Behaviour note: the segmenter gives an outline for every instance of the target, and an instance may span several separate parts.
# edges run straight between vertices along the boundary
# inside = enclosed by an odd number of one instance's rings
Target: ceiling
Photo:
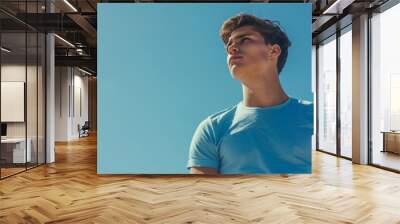
[[[56,52],[56,65],[80,66],[96,73],[97,43],[97,3],[130,3],[142,3],[155,2],[159,3],[174,2],[194,2],[182,0],[178,1],[154,0],[79,0],[47,0],[47,8],[45,0],[1,0],[0,5],[0,21],[3,43],[8,43],[8,47],[12,47],[15,52],[23,54],[25,43],[24,35],[26,28],[31,32],[54,32],[59,36],[55,38]],[[364,11],[379,6],[388,0],[274,0],[253,0],[241,1],[236,0],[235,2],[258,2],[281,3],[300,3],[307,2],[312,3],[313,13],[312,21],[313,41],[317,40],[317,37],[321,36],[340,19],[350,15],[351,16]],[[28,54],[36,49],[35,43],[29,43],[27,48]],[[233,2],[225,0],[203,0],[197,2]]]

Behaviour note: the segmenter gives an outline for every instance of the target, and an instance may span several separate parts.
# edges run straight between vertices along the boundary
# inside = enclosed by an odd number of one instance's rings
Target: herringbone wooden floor
[[[318,152],[313,152],[313,175],[294,175],[287,178],[273,175],[195,176],[160,175],[156,176],[134,175],[96,175],[96,137],[91,137],[66,144],[56,144],[56,163],[39,167],[21,174],[0,181],[0,223],[214,223],[374,223],[400,223],[400,175],[368,166],[354,165],[349,161]]]

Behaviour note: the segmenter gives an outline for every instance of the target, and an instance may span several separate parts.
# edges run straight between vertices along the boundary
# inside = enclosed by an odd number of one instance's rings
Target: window
[[[340,42],[340,90],[339,95],[340,93],[340,154],[345,157],[352,158],[352,34],[351,25],[341,31]]]
[[[370,113],[371,119],[371,131],[372,151],[371,158],[373,164],[397,170],[400,170],[400,90],[400,64],[398,61],[400,49],[400,34],[396,28],[400,19],[400,3],[393,7],[379,14],[374,14],[371,20],[371,70],[371,100],[370,98],[371,109]]]
[[[318,123],[318,149],[324,151],[332,153],[336,153],[336,83],[336,35],[335,34],[319,45],[318,50]]]

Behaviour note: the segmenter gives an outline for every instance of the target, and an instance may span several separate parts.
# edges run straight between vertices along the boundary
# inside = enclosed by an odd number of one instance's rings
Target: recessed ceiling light
[[[343,13],[343,9],[347,7],[355,1],[353,0],[336,0],[325,10],[324,11],[322,14],[341,14]]]
[[[1,47],[1,51],[3,51],[7,53],[10,53],[12,51],[4,47]]]
[[[69,2],[67,1],[69,0],[64,0],[64,1],[73,11],[78,12],[78,10]]]
[[[75,48],[75,45],[74,45],[70,42],[60,36],[56,34],[53,35],[68,45],[74,48]]]
[[[92,76],[92,74],[87,71],[82,69],[78,67],[78,71],[79,70],[84,73],[89,75]]]

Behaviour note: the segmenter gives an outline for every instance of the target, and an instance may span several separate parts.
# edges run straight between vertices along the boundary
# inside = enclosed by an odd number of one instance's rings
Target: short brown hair
[[[230,18],[224,22],[220,30],[220,35],[225,45],[226,45],[233,31],[243,26],[249,25],[253,27],[255,31],[259,32],[264,38],[264,42],[267,44],[278,44],[281,49],[281,53],[278,59],[277,65],[278,73],[280,73],[284,66],[286,62],[288,54],[288,47],[290,47],[291,43],[286,34],[277,23],[267,19],[264,20],[252,15],[242,13],[238,15]]]

